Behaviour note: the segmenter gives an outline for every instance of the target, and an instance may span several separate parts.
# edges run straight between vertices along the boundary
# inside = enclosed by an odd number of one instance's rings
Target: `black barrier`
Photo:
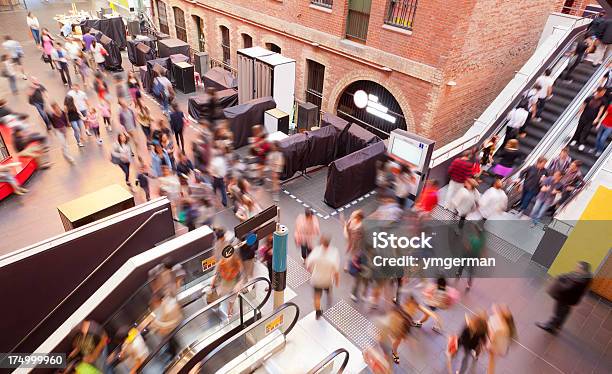
[[[245,237],[248,233],[253,232],[262,225],[267,222],[271,220],[275,219],[278,213],[278,209],[276,205],[272,205],[261,212],[255,216],[235,226],[234,231],[235,237],[241,240]]]

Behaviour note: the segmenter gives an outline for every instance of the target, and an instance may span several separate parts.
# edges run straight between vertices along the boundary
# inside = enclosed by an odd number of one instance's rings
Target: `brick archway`
[[[357,70],[343,76],[333,87],[330,92],[329,99],[327,102],[326,111],[331,113],[335,113],[342,95],[348,86],[357,81],[362,80],[368,80],[376,83],[382,86],[389,91],[397,101],[401,108],[406,121],[407,131],[416,132],[416,128],[414,118],[408,100],[401,89],[392,82],[390,78],[380,79],[383,73],[377,74],[370,71],[362,70]]]

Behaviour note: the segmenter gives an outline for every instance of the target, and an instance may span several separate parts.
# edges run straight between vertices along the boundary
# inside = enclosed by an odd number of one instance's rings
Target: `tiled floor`
[[[500,278],[476,279],[472,291],[463,294],[459,305],[441,313],[446,333],[457,333],[462,326],[465,313],[488,308],[495,302],[507,303],[513,311],[518,330],[518,337],[508,356],[499,360],[497,373],[612,373],[612,315],[610,306],[589,295],[573,310],[565,328],[558,336],[552,336],[535,327],[533,322],[548,319],[553,303],[546,293],[547,278],[541,269],[528,261],[529,256],[525,253],[517,262],[524,266],[525,276],[521,278]],[[39,172],[27,183],[30,193],[23,197],[12,197],[0,203],[0,255],[63,232],[56,210],[57,205],[112,183],[121,183],[122,172],[109,161],[109,147],[113,138],[103,131],[104,145],[99,146],[91,139],[87,139],[85,148],[78,149],[73,139],[69,139],[71,152],[78,162],[73,167],[63,160],[55,139],[51,139],[52,145],[51,158],[54,164],[50,170]],[[401,364],[396,368],[398,373],[445,373],[446,367],[444,352],[447,337],[434,334],[427,325],[400,347]],[[40,61],[38,52],[28,38],[24,12],[0,13],[0,35],[8,32],[24,43],[26,72],[37,76],[48,88],[52,99],[62,100],[66,91],[57,75]],[[289,253],[297,287],[292,287],[297,296],[291,300],[299,305],[301,315],[305,316],[312,312],[312,291],[308,283],[300,281],[304,276],[299,253],[290,239]],[[330,306],[342,303],[350,306],[368,320],[374,321],[380,312],[372,311],[364,304],[355,305],[348,297],[352,279],[344,272]],[[17,111],[29,113],[34,124],[44,131],[41,121],[31,106],[27,104],[24,93],[27,82],[20,82],[21,93],[17,96],[8,96],[8,86],[4,80],[0,80],[0,95],[8,98],[10,107]],[[280,194],[281,220],[293,233],[295,216],[303,211],[303,206],[285,194]],[[333,237],[332,244],[344,251],[345,246],[339,216],[335,215],[321,222],[321,230]],[[42,24],[52,29],[56,27],[51,15],[68,9],[69,5],[59,4],[34,9]],[[312,204],[324,204],[316,197],[324,193],[304,180],[292,181],[305,191],[299,198]],[[214,218],[217,224],[233,227],[237,222],[231,211],[223,210]],[[268,193],[260,189],[256,194],[258,202],[264,207],[273,203]],[[372,198],[358,206],[370,213],[376,206],[376,200]],[[475,366],[475,372],[485,372],[487,357],[482,357]],[[419,295],[420,291],[408,285],[405,290]],[[192,138],[194,133],[188,128],[186,138]],[[155,114],[159,113],[158,107],[150,102]],[[338,329],[350,339],[352,334]],[[142,201],[142,196],[138,192],[137,201]],[[186,97],[179,100],[185,105]]]

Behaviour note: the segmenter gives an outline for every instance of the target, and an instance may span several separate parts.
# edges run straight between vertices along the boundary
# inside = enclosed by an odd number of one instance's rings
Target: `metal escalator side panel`
[[[139,368],[138,372],[146,372],[145,369],[150,362],[158,360],[162,353],[163,348],[167,346],[171,340],[178,340],[179,335],[185,333],[193,322],[197,322],[198,318],[204,318],[207,327],[204,331],[206,335],[199,334],[201,337],[182,345],[186,346],[171,361],[168,366],[169,370],[175,368],[178,370],[195,355],[204,351],[208,351],[222,342],[223,338],[234,335],[238,331],[240,331],[245,327],[240,325],[240,315],[234,315],[232,319],[220,320],[226,323],[223,325],[211,326],[210,323],[212,316],[220,313],[221,305],[227,301],[231,300],[239,295],[245,290],[248,295],[248,288],[252,287],[254,294],[261,293],[262,291],[256,292],[258,284],[262,283],[268,291],[263,291],[263,297],[256,307],[247,311],[243,317],[244,325],[251,325],[257,318],[259,309],[263,307],[269,299],[272,288],[268,279],[263,277],[259,277],[251,280],[239,291],[228,294],[219,298],[214,302],[199,310],[183,320],[175,329],[162,339],[155,349],[151,351],[148,357]]]
[[[337,371],[333,372],[329,372],[330,373],[338,374],[342,374],[348,364],[349,358],[349,352],[343,348],[339,348],[331,353],[318,364],[306,374],[320,374],[329,373],[325,371],[323,371],[329,369],[333,370],[333,366],[330,369],[329,364],[334,362],[336,358],[340,355],[344,355],[344,358],[340,366]]]
[[[241,347],[247,347],[242,351],[236,353],[238,354],[260,342],[277,329],[285,336],[290,332],[296,324],[299,318],[299,308],[295,303],[289,302],[282,305],[274,311],[271,315],[256,322],[252,325],[238,334],[229,339],[209,353],[198,360],[194,357],[194,361],[177,373],[184,374],[189,373],[189,370],[199,364],[199,373],[215,373],[228,362],[223,362],[225,357],[232,357],[233,354],[226,355],[229,352],[236,352]]]

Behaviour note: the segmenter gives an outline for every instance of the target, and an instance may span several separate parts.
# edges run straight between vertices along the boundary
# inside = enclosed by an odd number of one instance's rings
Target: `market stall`
[[[252,135],[252,127],[258,124],[263,124],[264,112],[267,110],[275,108],[276,104],[273,98],[269,96],[253,100],[240,105],[227,108],[223,111],[225,118],[230,122],[230,129],[234,136],[234,148],[237,149],[248,144],[248,140]]]
[[[188,99],[188,110],[189,114],[193,119],[198,120],[206,116],[210,108],[208,104],[210,100],[210,96],[207,94],[202,94]],[[237,105],[238,101],[237,90],[233,89],[228,89],[226,90],[222,90],[215,93],[217,108],[221,110]]]
[[[338,208],[371,191],[376,188],[376,162],[384,156],[386,150],[384,142],[380,141],[332,162],[329,167],[328,172],[324,198],[324,202],[334,208]]]
[[[139,34],[136,38],[132,39],[127,42],[127,46],[128,58],[132,65],[139,66],[144,66],[148,59],[153,59],[157,56],[156,51],[156,42],[150,38]],[[140,58],[139,60],[138,45],[142,43],[147,46],[150,50],[147,55],[149,58],[146,60],[143,62]]]
[[[119,49],[124,50],[127,46],[127,41],[124,20],[119,16],[101,19],[88,19],[80,21],[80,27],[83,33],[84,34],[89,32],[92,28],[100,31],[115,41]]]
[[[224,90],[230,88],[237,88],[237,80],[233,77],[231,73],[224,69],[220,67],[216,67],[211,69],[205,74],[201,78],[203,84],[205,88],[211,88],[219,90]]]

